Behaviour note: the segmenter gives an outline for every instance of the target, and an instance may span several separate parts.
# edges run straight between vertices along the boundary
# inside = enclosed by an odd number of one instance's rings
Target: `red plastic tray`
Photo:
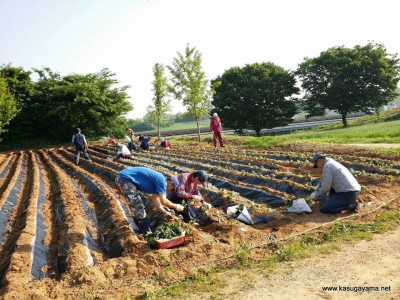
[[[170,239],[161,239],[156,241],[155,244],[155,248],[158,249],[166,249],[170,248],[183,244],[185,241],[185,235],[184,235]]]

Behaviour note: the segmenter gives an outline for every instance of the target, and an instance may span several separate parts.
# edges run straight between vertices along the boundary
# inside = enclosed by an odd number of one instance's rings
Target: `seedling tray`
[[[170,239],[164,239],[156,240],[154,245],[156,249],[166,249],[174,247],[180,245],[184,244],[185,240],[185,234],[184,234],[181,236]]]

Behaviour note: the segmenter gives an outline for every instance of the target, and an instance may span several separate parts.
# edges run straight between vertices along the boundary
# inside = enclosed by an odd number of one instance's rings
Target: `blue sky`
[[[169,66],[178,51],[183,52],[187,43],[201,52],[203,56],[203,68],[208,78],[212,79],[221,74],[228,68],[258,62],[271,61],[287,69],[294,70],[304,57],[316,57],[323,51],[335,46],[353,47],[358,44],[364,45],[371,41],[384,44],[390,54],[400,53],[400,2],[384,0],[376,1],[362,0],[281,0],[277,1],[263,0],[59,0],[0,0],[0,64],[11,64],[26,69],[47,67],[62,74],[98,72],[106,67],[115,73],[121,84],[132,86],[128,91],[135,109],[127,116],[133,118],[142,117],[146,112],[146,107],[151,104],[153,75],[151,70],[156,62]],[[174,101],[174,112],[182,111],[182,107]]]

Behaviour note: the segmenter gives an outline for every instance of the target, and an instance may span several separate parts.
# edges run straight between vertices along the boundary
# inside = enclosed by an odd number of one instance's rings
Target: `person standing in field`
[[[213,133],[213,141],[214,147],[217,147],[217,138],[219,141],[219,143],[221,147],[224,147],[224,144],[222,134],[222,128],[221,121],[217,114],[218,113],[213,113],[213,115],[210,121],[210,129]]]
[[[80,157],[81,152],[83,152],[84,156],[87,160],[92,161],[89,156],[87,152],[87,147],[88,147],[86,139],[84,134],[82,134],[80,128],[76,128],[76,132],[72,137],[72,143],[75,147],[76,159],[76,165],[80,164],[79,163]]]

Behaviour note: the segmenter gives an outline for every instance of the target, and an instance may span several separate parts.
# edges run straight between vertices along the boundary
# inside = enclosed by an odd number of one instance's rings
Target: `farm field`
[[[122,299],[143,294],[148,283],[166,284],[183,278],[210,264],[230,265],[235,259],[218,260],[233,255],[238,244],[247,242],[254,246],[264,244],[273,236],[284,238],[342,217],[338,215],[324,215],[319,212],[318,203],[313,204],[313,212],[309,214],[298,214],[288,213],[284,201],[309,195],[317,183],[319,175],[309,161],[315,151],[324,151],[350,169],[363,187],[359,200],[362,204],[361,213],[375,208],[399,195],[399,181],[400,163],[397,157],[389,159],[382,155],[349,147],[331,146],[327,149],[299,144],[287,148],[263,149],[248,149],[238,145],[229,144],[226,148],[214,148],[206,144],[185,143],[176,141],[172,151],[158,150],[134,153],[134,159],[113,162],[108,159],[115,156],[114,149],[98,144],[91,144],[89,150],[93,163],[82,159],[78,166],[74,164],[74,152],[72,147],[13,152],[0,154],[0,258],[1,298],[8,299],[86,299],[91,295],[97,295],[98,299]],[[119,171],[128,166],[146,166],[156,169],[166,175],[203,169],[210,174],[210,185],[202,190],[205,199],[215,207],[207,214],[198,215],[200,225],[183,224],[188,234],[184,246],[165,250],[152,250],[138,233],[136,224],[129,212],[128,206],[114,182],[114,178]],[[255,224],[247,225],[226,217],[226,207],[242,203],[246,205]],[[266,248],[257,248],[252,251],[252,258],[256,260],[265,256],[273,250]],[[157,213],[147,210],[154,226],[161,222]]]

